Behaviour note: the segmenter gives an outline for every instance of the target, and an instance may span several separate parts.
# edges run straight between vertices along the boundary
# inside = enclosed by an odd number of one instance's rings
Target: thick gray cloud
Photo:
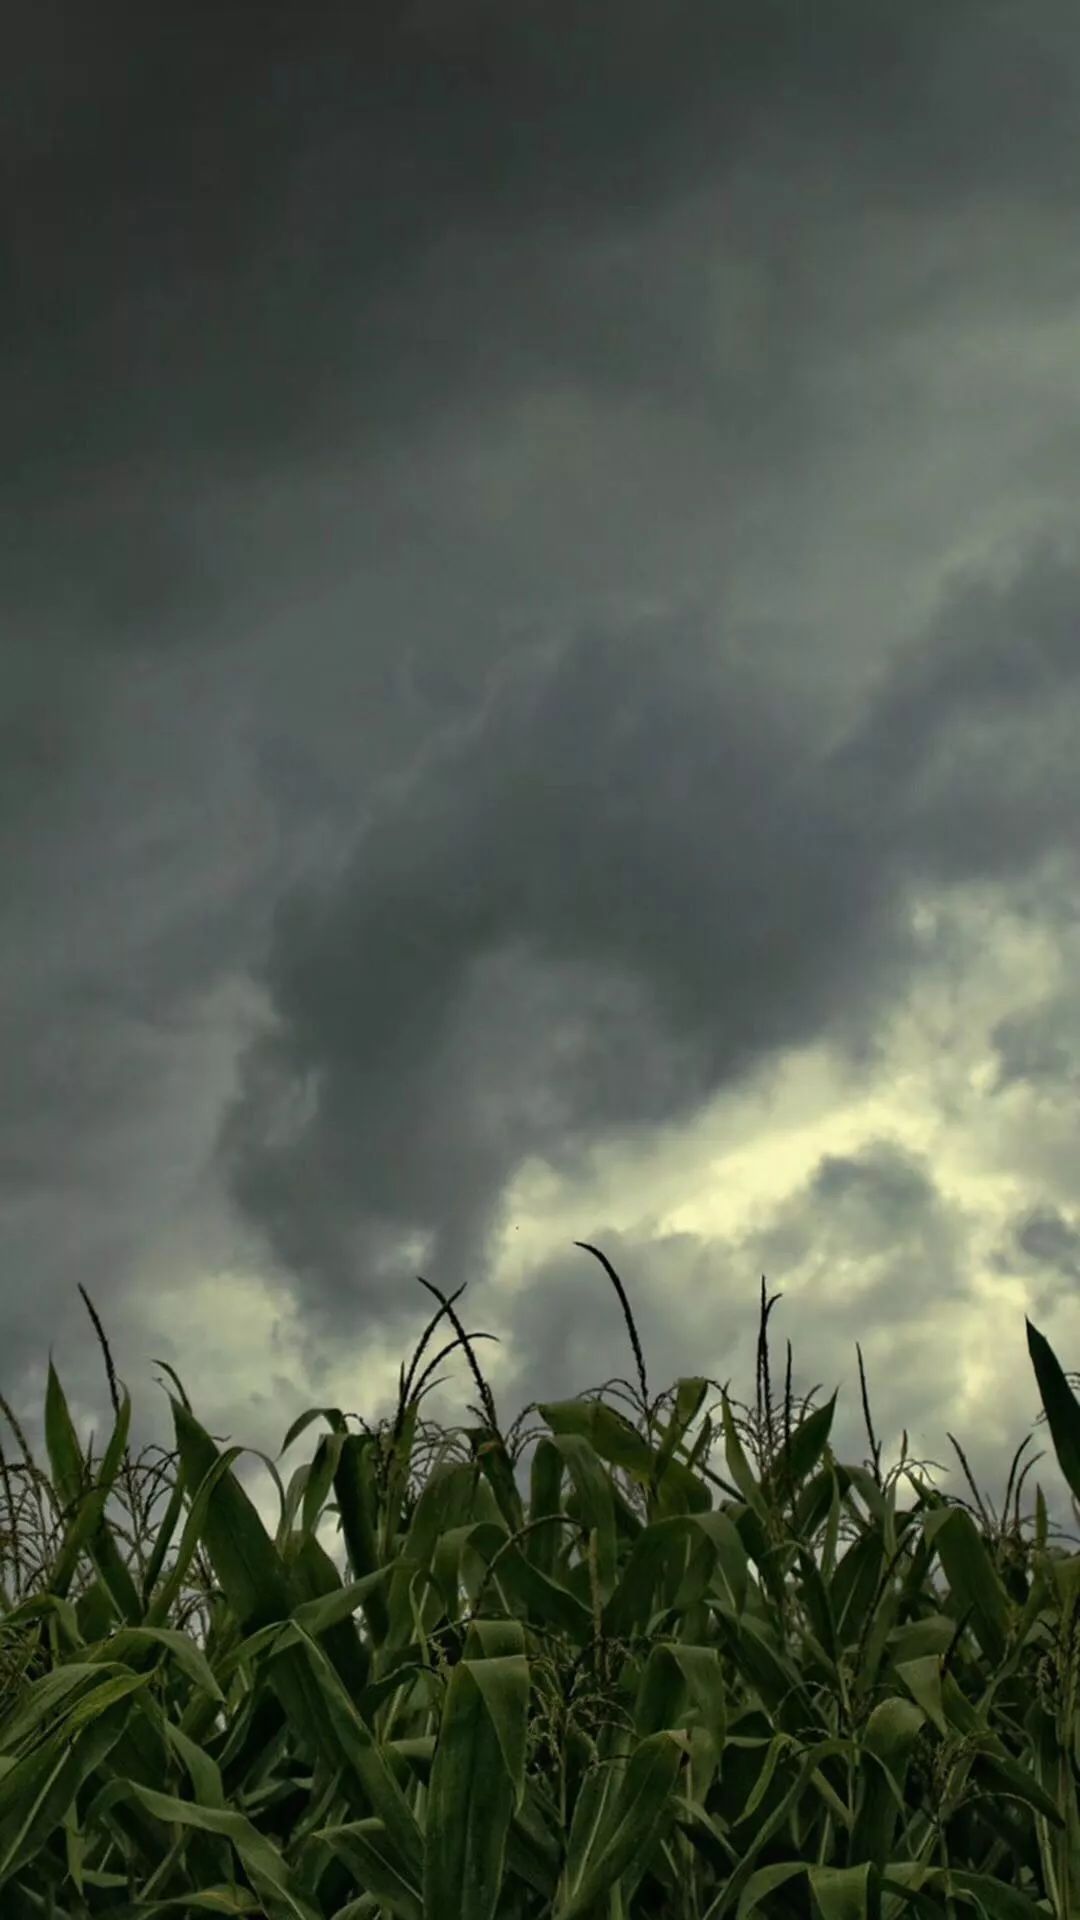
[[[1040,553],[1008,592],[959,597],[911,659],[890,672],[853,739],[821,760],[796,723],[691,627],[670,621],[583,635],[559,654],[508,671],[477,722],[426,762],[387,807],[321,901],[302,894],[282,903],[264,976],[276,1023],[246,1058],[247,1083],[223,1136],[237,1199],[264,1225],[283,1266],[308,1280],[310,1304],[339,1323],[351,1296],[359,1313],[401,1301],[395,1264],[382,1286],[362,1226],[433,1235],[431,1262],[454,1287],[484,1262],[484,1237],[511,1169],[530,1153],[558,1165],[583,1151],[590,1137],[676,1121],[773,1052],[825,1033],[837,1044],[871,1047],[875,1020],[917,959],[909,924],[912,886],[931,878],[981,880],[1078,842],[1080,773],[1063,750],[1053,765],[1026,754],[1011,781],[993,778],[1001,758],[1015,764],[1025,729],[1050,730],[1063,701],[1079,714],[1080,649],[1068,647],[1079,576]],[[997,730],[984,747],[968,747],[988,718]],[[295,1134],[285,1116],[301,1097]]]
[[[1022,1013],[1004,1016],[996,1025],[992,1036],[999,1063],[993,1091],[998,1093],[1024,1083],[1072,1089],[1080,1082],[1080,1070],[1075,1061],[1076,1039],[1069,1027],[1074,1026],[1075,996],[1057,995]]]
[[[363,1240],[349,1253],[341,1231],[369,1213],[404,1232],[437,1232],[430,1259],[450,1287],[470,1276],[506,1175],[529,1153],[557,1162],[579,1155],[591,1134],[674,1121],[766,1052],[819,1027],[848,1005],[873,943],[879,911],[868,820],[819,795],[793,723],[767,711],[748,678],[710,672],[707,647],[685,624],[669,622],[607,636],[593,632],[530,671],[514,663],[479,721],[424,766],[368,832],[327,899],[283,904],[264,978],[279,1026],[249,1057],[250,1089],[228,1121],[225,1141],[237,1196],[267,1226],[285,1264],[315,1282],[312,1304],[348,1313],[347,1273],[357,1273],[353,1298],[362,1312],[368,1290],[401,1300],[395,1268],[387,1293],[364,1278],[369,1265]],[[305,1085],[311,1094],[295,1143],[279,1133],[280,1104]]]
[[[918,1340],[936,1311],[979,1320],[973,1267],[1027,1287],[1070,1328],[1068,1137],[1080,1022],[1067,977],[1076,924],[1078,611],[1075,362],[1078,50],[1070,8],[832,6],[479,4],[409,6],[220,8],[179,18],[132,6],[25,9],[5,116],[10,281],[0,365],[6,456],[0,476],[0,952],[3,1391],[26,1396],[54,1333],[81,1408],[105,1408],[74,1282],[82,1279],[121,1342],[137,1403],[170,1321],[222,1422],[230,1393],[209,1374],[224,1322],[200,1323],[206,1273],[261,1273],[301,1317],[295,1342],[276,1320],[264,1397],[257,1444],[278,1445],[284,1380],[303,1395],[350,1343],[405,1344],[429,1307],[412,1274],[500,1299],[524,1397],[587,1360],[579,1386],[625,1369],[620,1323],[586,1254],[543,1251],[527,1296],[490,1285],[524,1172],[541,1165],[575,1197],[576,1236],[625,1254],[651,1293],[672,1375],[753,1318],[760,1270],[807,1316],[807,1379],[832,1389],[869,1321],[892,1343],[884,1419],[943,1431],[951,1393],[977,1363],[959,1344],[931,1379]],[[921,1115],[969,1141],[967,1160],[1023,1179],[976,1250],[970,1202],[926,1149],[901,1148],[878,1113],[852,1148],[822,1148],[758,1224],[686,1231],[610,1217],[598,1169],[683,1136],[820,1048],[839,1063],[853,1102],[914,1059],[924,1016],[949,1030]],[[1003,971],[968,1004],[968,976],[1000,944]],[[1013,919],[1032,948],[1005,973]],[[781,1160],[778,1108],[757,1147]]]

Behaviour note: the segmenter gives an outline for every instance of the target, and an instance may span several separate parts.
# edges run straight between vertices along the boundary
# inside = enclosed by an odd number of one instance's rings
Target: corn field
[[[724,1386],[690,1442],[713,1381],[690,1376],[653,1400],[624,1285],[601,1251],[580,1242],[617,1290],[636,1363],[637,1387],[530,1406],[505,1434],[453,1296],[441,1302],[400,1381],[395,1419],[353,1432],[339,1408],[311,1408],[290,1425],[281,1452],[322,1419],[314,1455],[278,1487],[281,1520],[272,1538],[232,1470],[242,1447],[217,1448],[170,1367],[175,1450],[133,1463],[127,1445],[131,1408],[91,1301],[84,1295],[105,1359],[116,1424],[100,1461],[82,1451],[51,1359],[44,1416],[51,1477],[36,1466],[7,1404],[22,1460],[0,1456],[0,1912],[5,1920],[110,1920],[215,1914],[274,1920],[878,1920],[1080,1917],[1078,1559],[1051,1542],[1044,1497],[1022,1518],[1023,1444],[1013,1458],[1000,1521],[981,1499],[946,1498],[906,1456],[884,1475],[858,1351],[869,1458],[841,1464],[829,1443],[836,1400],[793,1402],[789,1344],[784,1394],[773,1394],[763,1281],[755,1405],[741,1408]],[[1027,1345],[1058,1463],[1080,1498],[1080,1405],[1049,1344],[1029,1321]],[[418,1417],[436,1367],[461,1348],[478,1386],[472,1424],[433,1436]],[[344,1579],[315,1535],[334,1516],[348,1556]],[[425,1349],[444,1319],[455,1334],[420,1371]]]

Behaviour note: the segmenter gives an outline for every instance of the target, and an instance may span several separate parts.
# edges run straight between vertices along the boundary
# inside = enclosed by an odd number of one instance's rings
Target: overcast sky
[[[841,1387],[834,1437],[841,1458],[865,1458],[855,1339],[888,1460],[902,1435],[961,1493],[950,1429],[998,1507],[1011,1455],[1040,1411],[1023,1316],[1080,1367],[1080,931],[1077,920],[1080,837],[1080,34],[1067,1],[796,5],[794,0],[438,0],[196,9],[26,1],[4,106],[0,763],[0,1386],[39,1451],[49,1344],[83,1436],[111,1427],[107,1381],[77,1283],[94,1299],[134,1403],[133,1446],[173,1436],[155,1357],[175,1366],[204,1425],[275,1456],[294,1416],[325,1403],[378,1419],[435,1304],[415,1275],[463,1296],[504,1427],[529,1399],[570,1396],[635,1371],[616,1294],[580,1239],[612,1259],[635,1307],[652,1393],[699,1372],[752,1400],[760,1277],[785,1297],[773,1316],[775,1370],[791,1337],[796,1392]],[[427,1414],[466,1421],[475,1383],[456,1362]],[[1042,1425],[1040,1477],[1061,1524],[1075,1528]],[[246,1456],[241,1473],[266,1517],[278,1511],[266,1469]],[[283,1460],[286,1475],[315,1448],[311,1429]]]

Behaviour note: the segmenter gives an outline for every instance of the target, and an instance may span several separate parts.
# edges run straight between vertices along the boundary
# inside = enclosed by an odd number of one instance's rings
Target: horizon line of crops
[[[10,1545],[17,1588],[21,1578],[21,1505],[34,1494],[42,1553],[35,1571],[41,1579],[57,1537],[70,1522],[81,1494],[62,1506],[48,1477],[35,1462],[22,1426],[2,1393],[0,1410],[13,1430],[23,1459],[9,1464],[0,1441],[0,1484],[7,1513],[7,1524],[0,1527],[0,1607],[11,1608],[4,1576],[4,1550]],[[142,1549],[154,1506],[166,1490],[163,1474],[178,1461],[178,1452],[149,1441],[135,1463],[125,1449],[111,1497],[127,1509],[127,1526],[113,1521],[116,1532],[133,1548],[143,1576],[148,1563]],[[730,1379],[722,1384],[708,1375],[698,1376],[728,1399],[736,1429],[749,1443],[756,1461],[773,1458],[778,1416],[772,1400],[768,1335],[768,1319],[783,1295],[766,1296],[765,1275],[761,1276],[759,1332],[756,1347],[756,1406],[752,1409],[729,1393]],[[416,1384],[418,1401],[444,1382],[427,1378],[455,1348],[464,1348],[487,1416],[497,1433],[493,1398],[472,1350],[478,1340],[500,1340],[486,1330],[467,1335],[452,1308],[466,1288],[464,1284],[447,1300],[421,1337],[407,1375],[402,1362],[391,1444],[399,1438],[419,1358],[442,1314],[447,1313],[457,1329],[454,1339],[441,1348]],[[637,1367],[637,1387],[619,1375],[580,1392],[578,1399],[610,1393],[629,1402],[651,1432],[657,1412],[677,1389],[679,1383],[658,1395],[650,1408],[643,1351],[623,1283],[605,1254],[585,1241],[572,1243],[593,1254],[609,1275],[620,1301]],[[987,1534],[1004,1529],[991,1500],[980,1492],[960,1442],[947,1431],[974,1503],[955,1493],[943,1496],[977,1514]],[[84,1285],[77,1283],[102,1352],[114,1417],[119,1418],[120,1404],[115,1366],[102,1322]],[[882,1449],[874,1429],[861,1344],[855,1341],[863,1417],[870,1445],[869,1465],[880,1487]],[[820,1383],[799,1397],[792,1393],[792,1344],[787,1340],[782,1432],[789,1440],[793,1409],[809,1412]],[[446,1429],[417,1421],[412,1457],[447,1456]],[[1011,1496],[1014,1501],[1012,1528],[1022,1528],[1018,1502],[1024,1478],[1044,1455],[1029,1459],[1014,1487],[1014,1476],[1029,1435],[1013,1456],[1003,1504],[1006,1517]],[[944,1467],[938,1461],[910,1457],[906,1427],[891,1475]],[[540,1427],[519,1435],[520,1423],[539,1403],[529,1401],[510,1427],[514,1467]],[[273,1462],[260,1449],[244,1447],[264,1463],[277,1488],[281,1513],[287,1509],[287,1496]],[[86,1476],[93,1480],[95,1435],[91,1431],[84,1456]],[[23,1501],[17,1506],[10,1480],[13,1473],[27,1476]],[[360,1413],[348,1413],[366,1434],[382,1436],[386,1419],[373,1429]],[[279,1460],[313,1414],[294,1424],[278,1452]],[[187,1407],[191,1405],[172,1365],[156,1358],[172,1379]],[[737,1488],[706,1468],[711,1483],[738,1498]],[[1048,1537],[1079,1542],[1076,1536],[1048,1522]],[[50,1496],[54,1509],[51,1527],[45,1520],[42,1492]],[[421,1275],[416,1280],[442,1301],[445,1297]],[[707,1453],[716,1436],[706,1413]],[[143,1466],[147,1454],[160,1455],[157,1467]],[[208,1585],[199,1577],[196,1592],[201,1599]],[[197,1575],[206,1574],[205,1561],[197,1559]],[[1080,1373],[1065,1375],[1072,1384],[1080,1384]],[[1073,1493],[1074,1516],[1080,1521],[1080,1508]],[[1034,1425],[1047,1419],[1043,1410]]]
[[[721,1393],[721,1420],[688,1437],[712,1381],[687,1376],[650,1402],[644,1358],[624,1284],[599,1248],[576,1241],[602,1265],[619,1297],[636,1363],[637,1388],[621,1380],[641,1427],[599,1396],[529,1404],[504,1436],[475,1349],[450,1298],[420,1279],[440,1303],[400,1379],[395,1419],[353,1434],[339,1408],[311,1408],[290,1425],[278,1457],[321,1415],[331,1428],[285,1487],[267,1455],[282,1511],[272,1539],[231,1469],[243,1446],[219,1453],[169,1364],[176,1443],[139,1487],[127,1447],[130,1407],[92,1301],[80,1287],[104,1355],[116,1425],[99,1467],[80,1449],[50,1352],[45,1422],[52,1481],[37,1468],[5,1401],[25,1458],[23,1500],[0,1448],[0,1478],[7,1514],[0,1571],[0,1905],[16,1920],[134,1920],[137,1914],[217,1911],[286,1920],[444,1920],[633,1920],[650,1913],[686,1920],[954,1914],[958,1900],[1000,1920],[1080,1911],[1077,1561],[1054,1550],[1041,1487],[1030,1541],[1020,1511],[1022,1442],[1012,1460],[1001,1519],[985,1504],[951,1433],[976,1506],[933,1488],[905,1456],[884,1476],[857,1342],[870,1461],[843,1466],[828,1445],[837,1392],[821,1407],[793,1396],[790,1341],[782,1406],[773,1401],[763,1276],[754,1410]],[[1058,1461],[1075,1501],[1080,1493],[1080,1407],[1046,1340],[1027,1321],[1028,1347]],[[438,1365],[460,1346],[478,1387],[477,1425],[425,1434],[418,1416]],[[44,1492],[56,1512],[38,1563],[23,1560],[20,1537],[31,1493],[45,1534]],[[353,1578],[346,1584],[314,1534],[335,1513]],[[444,1315],[456,1334],[418,1374],[424,1351]],[[514,1468],[535,1437],[527,1505]],[[131,1527],[107,1518],[107,1501],[125,1491]],[[730,1479],[707,1463],[721,1437]],[[916,1493],[912,1509],[895,1503],[902,1475]],[[523,1435],[520,1422],[534,1409],[546,1424]],[[205,1612],[201,1644],[187,1629]]]

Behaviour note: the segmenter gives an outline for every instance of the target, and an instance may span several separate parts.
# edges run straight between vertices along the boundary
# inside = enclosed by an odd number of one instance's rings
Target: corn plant
[[[232,1469],[243,1447],[218,1448],[169,1367],[175,1447],[150,1466],[129,1459],[130,1406],[93,1305],[83,1294],[105,1359],[115,1424],[100,1462],[81,1450],[50,1355],[44,1415],[51,1478],[37,1468],[6,1402],[22,1461],[0,1460],[0,1913],[18,1920],[131,1920],[151,1914],[250,1916],[250,1920],[834,1920],[980,1914],[991,1920],[1080,1915],[1078,1560],[1053,1545],[1041,1488],[1033,1520],[1020,1514],[1022,1444],[1012,1462],[1000,1520],[982,1500],[955,1441],[975,1502],[945,1497],[907,1453],[884,1475],[858,1350],[869,1459],[841,1464],[829,1443],[836,1400],[793,1399],[790,1342],[782,1400],[773,1393],[763,1280],[755,1406],[744,1407],[708,1376],[685,1377],[653,1400],[625,1286],[600,1249],[577,1242],[608,1274],[626,1319],[638,1381],[528,1407],[505,1433],[456,1300],[421,1282],[440,1303],[400,1379],[396,1416],[373,1427],[335,1407],[310,1408],[289,1426],[278,1459],[318,1420],[324,1423],[312,1456],[285,1484],[271,1460],[281,1517],[271,1536]],[[1029,1323],[1028,1347],[1059,1465],[1080,1498],[1080,1405],[1047,1342]],[[442,1433],[419,1419],[436,1368],[461,1348],[479,1390],[470,1424]],[[347,1557],[344,1579],[315,1534],[334,1515]],[[424,1351],[444,1318],[455,1334],[420,1371]]]

